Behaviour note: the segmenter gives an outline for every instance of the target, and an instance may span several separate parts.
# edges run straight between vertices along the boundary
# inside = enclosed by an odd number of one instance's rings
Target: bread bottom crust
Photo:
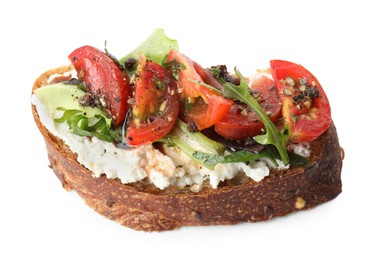
[[[228,225],[244,222],[253,222],[269,220],[274,217],[281,216],[300,210],[308,209],[337,197],[342,191],[341,177],[342,159],[342,150],[340,146],[334,124],[319,138],[311,143],[312,152],[309,165],[305,167],[295,167],[282,171],[272,171],[270,175],[260,182],[249,180],[236,184],[231,183],[222,185],[215,189],[205,186],[202,191],[195,193],[188,188],[172,188],[161,191],[151,184],[143,182],[131,184],[122,184],[118,179],[108,179],[104,176],[97,178],[93,177],[92,172],[77,162],[77,155],[71,152],[62,140],[50,134],[42,124],[34,106],[31,108],[37,125],[45,140],[50,166],[66,190],[74,190],[83,198],[87,205],[100,214],[123,225],[136,230],[151,231],[171,230],[183,226]],[[50,75],[71,69],[65,66],[47,72],[37,79],[33,89],[47,84],[46,80]]]

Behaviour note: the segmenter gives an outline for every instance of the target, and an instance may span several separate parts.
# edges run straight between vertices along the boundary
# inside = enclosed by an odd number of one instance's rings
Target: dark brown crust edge
[[[151,231],[171,230],[183,226],[212,225],[229,225],[242,222],[253,222],[269,220],[273,217],[282,216],[303,209],[308,209],[337,197],[342,191],[341,177],[342,159],[342,150],[340,146],[334,124],[318,139],[311,144],[313,152],[310,158],[310,165],[305,168],[299,167],[280,172],[276,171],[259,183],[250,180],[243,184],[237,185],[228,185],[214,189],[205,187],[201,192],[195,193],[185,189],[161,191],[149,185],[134,184],[130,185],[123,185],[117,180],[108,179],[103,176],[99,178],[94,178],[91,172],[77,162],[76,157],[62,141],[49,133],[41,123],[34,106],[32,104],[32,112],[37,125],[45,140],[51,168],[62,183],[66,190],[75,190],[91,208],[100,214],[123,225],[136,230]],[[43,73],[35,82],[33,89],[46,85],[50,75],[71,70],[71,66],[63,66]]]

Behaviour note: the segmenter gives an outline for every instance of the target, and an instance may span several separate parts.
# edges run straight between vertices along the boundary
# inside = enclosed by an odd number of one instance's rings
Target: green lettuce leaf
[[[133,58],[137,61],[141,53],[144,54],[147,58],[159,64],[162,64],[169,52],[169,51],[173,49],[178,50],[178,44],[177,40],[171,39],[166,36],[163,29],[156,29],[147,39],[131,52],[122,58],[120,59],[120,63],[124,64],[129,58]]]

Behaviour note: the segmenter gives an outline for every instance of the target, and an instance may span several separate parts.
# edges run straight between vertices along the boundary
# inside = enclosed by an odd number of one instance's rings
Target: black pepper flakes
[[[311,102],[316,98],[320,97],[320,95],[319,91],[315,85],[310,85],[305,78],[301,78],[299,79],[298,80],[299,86],[295,87],[295,92],[297,93],[296,95],[292,97],[298,109],[302,109],[305,104],[306,107],[310,106]]]

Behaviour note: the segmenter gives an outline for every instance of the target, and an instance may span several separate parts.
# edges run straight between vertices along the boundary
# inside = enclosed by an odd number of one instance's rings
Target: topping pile
[[[266,157],[276,165],[279,159],[284,165],[305,164],[304,160],[297,155],[292,156],[286,147],[291,143],[308,142],[317,138],[327,130],[331,122],[330,104],[317,78],[302,66],[288,61],[274,60],[270,61],[270,70],[250,82],[235,68],[235,74],[228,73],[226,66],[221,65],[205,68],[179,51],[177,42],[166,37],[162,30],[157,30],[144,43],[119,61],[106,50],[102,51],[90,46],[81,47],[70,53],[69,58],[77,72],[78,80],[72,80],[67,84],[76,84],[87,93],[79,99],[80,106],[95,106],[106,111],[109,117],[102,121],[103,115],[95,115],[100,123],[95,127],[89,125],[86,116],[76,111],[67,110],[59,122],[70,122],[74,134],[80,133],[87,136],[101,136],[103,140],[112,141],[126,147],[135,147],[155,143],[159,145],[176,146],[194,160],[199,162],[208,168],[214,167],[216,163],[237,162],[247,162]],[[106,120],[111,120],[112,124],[105,124]]]

